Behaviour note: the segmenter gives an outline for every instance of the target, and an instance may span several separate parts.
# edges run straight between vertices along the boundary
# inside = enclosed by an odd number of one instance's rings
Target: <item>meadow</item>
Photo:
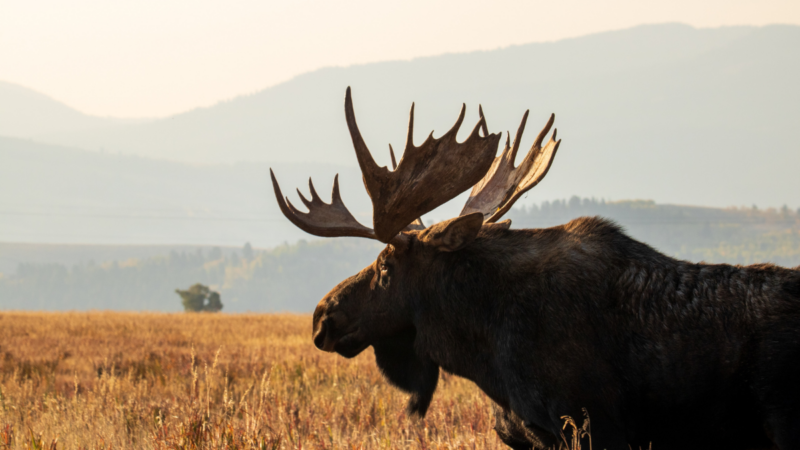
[[[377,369],[371,349],[351,360],[318,351],[310,340],[310,315],[262,315],[119,313],[32,313],[0,312],[0,449],[330,449],[505,449],[493,431],[494,418],[489,399],[469,381],[442,373],[439,388],[425,420],[410,419],[404,411],[408,396],[388,384]]]

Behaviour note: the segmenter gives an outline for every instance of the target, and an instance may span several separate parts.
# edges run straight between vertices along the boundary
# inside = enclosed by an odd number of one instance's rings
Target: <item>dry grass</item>
[[[494,433],[490,401],[470,382],[444,374],[426,420],[409,420],[404,411],[407,396],[383,381],[370,350],[352,360],[319,352],[310,342],[310,316],[296,315],[130,314],[107,313],[0,313],[0,449],[42,449],[209,448],[308,449],[405,448],[488,449],[505,448]]]

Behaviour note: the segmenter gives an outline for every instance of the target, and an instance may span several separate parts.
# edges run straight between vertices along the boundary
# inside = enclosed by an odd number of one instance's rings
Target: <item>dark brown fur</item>
[[[772,442],[781,450],[800,449],[800,286],[800,272],[771,265],[740,266],[697,264],[672,259],[625,235],[615,224],[596,218],[582,218],[552,229],[508,230],[503,227],[483,227],[462,217],[406,234],[405,245],[386,247],[374,264],[337,286],[321,301],[314,315],[314,337],[316,345],[351,358],[373,344],[377,363],[391,382],[412,394],[409,410],[424,416],[435,390],[439,368],[473,381],[498,404],[496,432],[513,448],[549,447],[558,443],[563,416],[582,417],[581,407],[591,415],[594,448],[621,449],[647,447],[652,442],[655,449],[728,448],[769,448]]]

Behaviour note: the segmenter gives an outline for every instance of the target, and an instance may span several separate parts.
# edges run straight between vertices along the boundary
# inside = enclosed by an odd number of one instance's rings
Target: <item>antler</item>
[[[274,173],[270,169],[273,185],[280,209],[290,221],[305,231],[323,237],[352,236],[372,238],[387,243],[393,240],[400,231],[425,229],[420,217],[474,185],[470,196],[460,215],[481,212],[486,223],[494,223],[507,212],[520,196],[538,184],[548,172],[561,141],[556,141],[556,130],[543,148],[541,144],[554,123],[554,114],[539,134],[520,166],[515,168],[514,164],[529,112],[525,112],[512,146],[508,138],[501,156],[494,157],[501,134],[489,134],[482,108],[479,108],[480,119],[464,143],[456,142],[456,135],[464,119],[465,109],[463,105],[455,125],[437,140],[431,135],[419,146],[413,145],[414,103],[411,108],[406,145],[403,156],[398,165],[391,144],[390,149],[393,172],[376,164],[361,135],[356,122],[349,86],[345,98],[345,116],[362,173],[365,187],[372,201],[374,230],[359,223],[346,208],[339,193],[338,174],[334,181],[331,204],[324,203],[317,194],[309,178],[311,201],[298,192],[309,213],[299,212],[282,194]],[[484,136],[478,134],[482,129]]]
[[[464,104],[454,126],[439,139],[433,139],[432,134],[418,147],[413,145],[413,129],[414,107],[412,103],[405,151],[395,171],[391,172],[385,167],[379,167],[372,157],[361,135],[355,120],[350,89],[348,86],[345,102],[345,115],[365,184],[373,205],[373,223],[376,236],[383,242],[387,242],[417,218],[448,201],[478,182],[491,166],[500,137],[499,133],[481,137],[478,132],[484,125],[485,118],[481,118],[463,144],[456,141],[456,135],[463,121],[465,113]]]
[[[432,134],[418,147],[413,145],[413,129],[414,107],[412,103],[405,151],[399,163],[395,163],[393,151],[390,146],[394,171],[376,165],[358,129],[352,104],[351,91],[348,86],[345,99],[345,116],[362,173],[365,186],[373,204],[373,218],[374,230],[358,223],[345,206],[339,194],[338,176],[334,183],[331,205],[321,201],[309,180],[312,201],[308,201],[301,195],[301,199],[309,210],[308,214],[300,212],[283,197],[276,179],[271,171],[274,190],[281,210],[287,218],[304,231],[323,237],[354,236],[373,238],[388,244],[402,230],[424,229],[420,217],[458,195],[479,181],[491,166],[501,134],[488,134],[483,116],[463,143],[456,142],[456,135],[464,119],[465,109],[463,105],[457,123],[439,139],[433,139]],[[485,136],[478,135],[483,128]]]
[[[308,214],[300,212],[289,202],[288,198],[284,198],[272,169],[270,170],[274,191],[280,208],[284,215],[299,228],[311,234],[324,237],[335,237],[344,236],[363,237],[376,239],[374,231],[358,222],[347,209],[340,196],[337,173],[334,179],[331,204],[324,203],[317,194],[310,177],[309,184],[311,196],[311,201],[307,200],[298,189],[297,191],[302,201],[309,210]]]
[[[484,222],[493,223],[504,215],[519,198],[523,194],[538,184],[548,172],[561,141],[556,141],[556,129],[544,148],[540,146],[554,122],[554,113],[550,118],[534,142],[531,148],[519,167],[514,168],[514,163],[519,147],[529,112],[526,110],[514,139],[513,145],[509,146],[509,137],[501,155],[495,158],[490,168],[486,174],[474,187],[460,215],[464,215],[476,212],[484,213]],[[482,108],[478,108],[484,127],[485,123]]]

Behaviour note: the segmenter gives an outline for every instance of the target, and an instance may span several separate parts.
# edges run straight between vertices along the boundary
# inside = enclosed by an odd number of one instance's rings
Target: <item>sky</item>
[[[540,1],[496,0],[491,2],[468,0],[455,1],[409,0],[401,2],[355,0],[229,1],[191,0],[69,0],[0,0],[0,79],[34,89],[91,115],[121,117],[163,117],[257,91],[319,68],[498,48],[519,44],[550,41],[652,23],[679,22],[698,27],[715,27],[735,25],[800,24],[800,0],[582,0]]]

